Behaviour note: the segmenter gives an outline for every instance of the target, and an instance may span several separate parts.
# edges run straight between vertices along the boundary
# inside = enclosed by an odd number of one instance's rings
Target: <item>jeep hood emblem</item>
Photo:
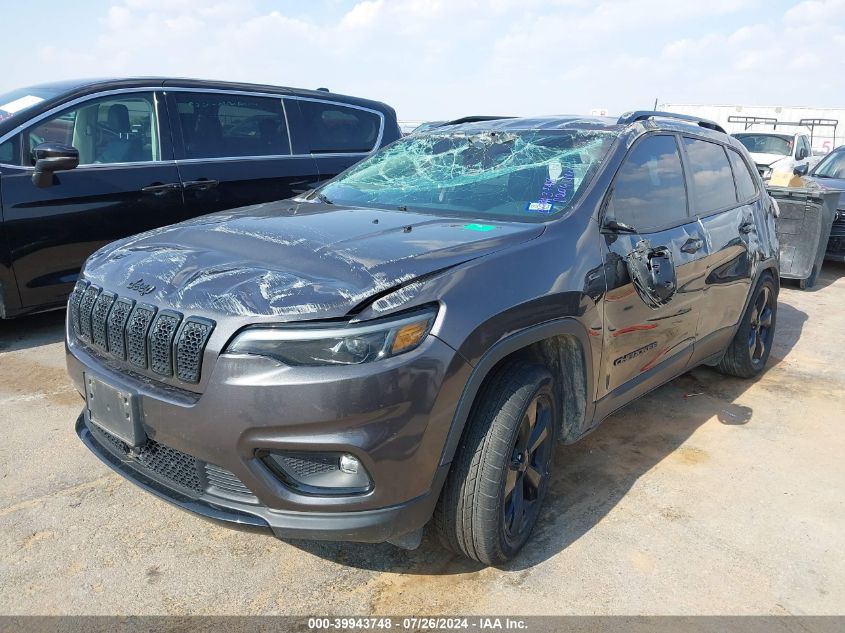
[[[132,282],[126,286],[127,289],[138,292],[142,296],[152,293],[155,289],[154,285],[146,283],[143,279],[139,279]]]

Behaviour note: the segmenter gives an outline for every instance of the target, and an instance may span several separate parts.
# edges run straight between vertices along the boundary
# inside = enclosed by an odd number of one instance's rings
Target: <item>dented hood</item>
[[[544,225],[513,222],[478,222],[399,211],[284,201],[217,213],[121,240],[95,253],[86,264],[84,278],[120,295],[196,314],[276,317],[284,320],[342,317],[366,300],[416,279],[540,235]]]

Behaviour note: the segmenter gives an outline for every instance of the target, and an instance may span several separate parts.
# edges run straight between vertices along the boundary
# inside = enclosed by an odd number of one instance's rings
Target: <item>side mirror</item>
[[[795,166],[793,170],[794,175],[799,176],[804,176],[808,173],[809,169],[809,164],[802,164],[804,165]]]
[[[34,163],[34,172],[32,178],[33,184],[38,187],[46,187],[52,185],[54,172],[71,170],[79,166],[79,153],[76,148],[56,143],[41,143],[32,150],[32,159]]]
[[[798,149],[796,157],[797,160],[802,160],[806,158],[807,158],[808,154],[806,148],[803,147]]]

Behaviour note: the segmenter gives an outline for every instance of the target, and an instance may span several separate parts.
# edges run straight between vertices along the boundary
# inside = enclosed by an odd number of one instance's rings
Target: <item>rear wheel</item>
[[[777,309],[777,291],[774,280],[769,273],[765,273],[758,283],[735,336],[718,366],[720,372],[743,378],[750,378],[759,374],[765,366],[769,356],[774,337]]]
[[[528,539],[536,523],[549,481],[558,420],[551,373],[542,366],[511,362],[498,370],[479,393],[435,513],[435,526],[444,545],[456,552],[483,563],[493,565],[503,563],[515,556]]]

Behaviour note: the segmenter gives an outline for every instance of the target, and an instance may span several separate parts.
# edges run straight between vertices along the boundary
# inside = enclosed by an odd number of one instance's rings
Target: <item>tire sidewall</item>
[[[762,289],[767,285],[773,298],[772,313],[772,322],[770,328],[769,340],[762,358],[755,362],[749,355],[748,362],[749,366],[754,373],[760,373],[765,367],[769,358],[776,333],[778,290],[772,276],[766,273],[761,278],[754,290],[751,301],[744,316],[742,328],[743,338],[745,341],[750,333],[751,326],[750,322],[755,303]]]
[[[542,513],[542,506],[550,485],[551,475],[553,471],[554,457],[560,421],[558,415],[559,409],[554,387],[554,382],[550,375],[546,374],[539,382],[535,383],[524,405],[520,410],[519,415],[510,421],[511,425],[509,443],[509,451],[504,455],[505,463],[501,465],[500,479],[498,483],[497,526],[499,548],[505,559],[512,559],[529,539]],[[537,501],[538,510],[534,516],[529,527],[516,539],[509,538],[504,526],[505,500],[505,489],[507,474],[509,469],[510,457],[516,442],[522,419],[528,406],[541,394],[545,395],[551,407],[550,442],[550,455],[546,471],[543,478]]]

